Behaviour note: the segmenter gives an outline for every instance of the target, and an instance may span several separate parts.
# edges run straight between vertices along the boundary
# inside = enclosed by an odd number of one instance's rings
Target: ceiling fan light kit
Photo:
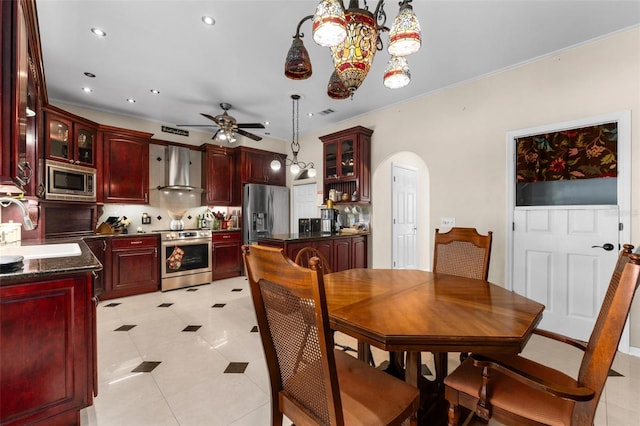
[[[231,144],[232,143],[236,142],[235,133],[239,134],[249,138],[255,141],[259,141],[263,138],[242,129],[248,128],[257,129],[263,129],[266,127],[261,123],[238,123],[235,117],[231,116],[228,112],[232,107],[232,105],[228,103],[220,103],[220,109],[221,107],[224,113],[213,116],[205,113],[201,113],[202,116],[214,122],[218,129],[214,134],[212,139],[220,142],[225,141]],[[178,125],[178,127],[204,127],[201,125]]]
[[[384,0],[379,0],[374,13],[369,12],[365,0],[365,9],[360,8],[358,0],[350,0],[349,8],[345,10],[342,0],[321,0],[316,8],[315,14],[304,17],[298,24],[294,40],[287,54],[285,65],[285,76],[297,80],[309,78],[312,72],[310,59],[301,39],[305,36],[299,30],[305,21],[313,19],[313,38],[316,43],[324,47],[330,47],[334,63],[334,71],[331,75],[327,88],[328,96],[334,99],[345,99],[353,96],[368,74],[376,52],[384,48],[380,36],[381,32],[389,32],[389,41],[388,50],[391,58],[385,69],[382,81],[387,88],[402,88],[410,82],[410,73],[408,63],[405,57],[418,51],[421,45],[421,28],[411,5],[412,0],[404,0],[400,2],[399,12],[390,29],[386,27],[386,13],[384,9]]]
[[[299,107],[298,103],[301,95],[294,94],[291,95],[292,103],[292,138],[291,147],[293,158],[285,160],[286,164],[290,168],[290,172],[295,176],[301,172],[306,170],[307,176],[312,178],[316,176],[316,170],[313,162],[306,163],[298,160],[297,156],[300,150],[300,146],[298,141],[299,129]],[[276,171],[281,169],[282,165],[278,157],[274,155],[274,159],[270,163],[271,168]]]

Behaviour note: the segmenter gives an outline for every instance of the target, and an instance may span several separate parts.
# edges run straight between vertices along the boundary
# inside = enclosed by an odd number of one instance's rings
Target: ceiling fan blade
[[[260,123],[239,123],[238,122],[237,127],[242,128],[246,128],[263,129],[265,128],[264,124]]]
[[[259,141],[263,138],[256,135],[245,131],[241,129],[235,129],[235,132],[239,134],[254,140],[255,141]]]
[[[211,115],[203,113],[201,113],[201,115],[211,120],[217,124],[218,123],[215,117]]]
[[[217,127],[217,125],[213,124],[204,124],[188,125],[184,125],[178,124],[175,126],[180,127]]]
[[[214,134],[212,138],[213,141],[214,139],[215,141],[216,137],[220,131],[222,129],[218,129]]]

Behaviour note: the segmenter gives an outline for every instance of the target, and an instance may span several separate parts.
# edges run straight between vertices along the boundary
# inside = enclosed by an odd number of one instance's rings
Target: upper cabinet
[[[227,206],[238,205],[240,196],[240,185],[236,177],[236,173],[235,160],[236,156],[234,150],[219,146],[209,144],[205,144],[200,147],[202,154],[202,183],[204,190],[202,197],[202,204],[206,205]]]
[[[278,154],[267,151],[244,147],[239,147],[240,151],[240,155],[241,183],[254,183],[281,186],[286,186],[286,167],[282,167],[278,170],[271,169],[271,163],[274,158],[278,157],[282,165],[285,163],[286,157],[284,154]]]
[[[370,176],[371,146],[370,148],[372,130],[361,126],[356,127],[319,137],[323,144],[323,156],[324,160],[323,177],[324,199],[328,198],[329,191],[333,189],[350,195],[356,193],[356,201],[363,202],[370,202],[371,194],[371,180]]]
[[[37,21],[35,4],[35,0],[0,1],[0,55],[3,63],[0,73],[0,115],[2,125],[0,129],[1,144],[0,151],[0,184],[16,186],[30,196],[35,195],[37,187],[34,177],[37,176],[38,158],[37,145],[37,132],[40,115],[41,106],[47,102]]]
[[[149,203],[149,144],[152,134],[106,126],[99,126],[99,132],[102,142],[102,194],[98,194],[98,199],[106,203],[145,204]]]
[[[45,108],[45,125],[44,123],[46,158],[59,161],[96,168],[96,158],[98,150],[97,145],[97,124],[72,115],[64,113],[62,110],[57,111],[51,107]]]

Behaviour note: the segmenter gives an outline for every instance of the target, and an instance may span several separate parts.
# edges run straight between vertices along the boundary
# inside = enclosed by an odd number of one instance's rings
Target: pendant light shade
[[[317,6],[313,19],[313,39],[319,45],[325,47],[330,47],[335,46],[342,42],[346,35],[346,30],[345,13],[341,1],[337,0],[321,0]]]
[[[331,48],[336,72],[338,76],[343,82],[345,87],[348,91],[353,92],[360,86],[366,77],[369,71],[375,55],[378,35],[375,19],[371,13],[363,9],[349,9],[346,14],[347,28],[347,35],[343,42],[337,46]]]
[[[391,58],[385,69],[383,80],[385,86],[391,88],[400,88],[406,86],[411,78],[406,56],[419,51],[421,44],[421,28],[411,5],[413,0],[399,0],[399,8],[390,30],[386,25],[385,0],[377,0],[375,11],[371,12],[366,0],[362,8],[359,0],[350,0],[345,10],[344,0],[317,0],[315,14],[305,16],[298,24],[294,40],[287,54],[285,65],[285,77],[296,80],[306,79],[312,75],[310,57],[302,42],[304,34],[300,32],[301,25],[308,20],[312,21],[313,39],[319,46],[330,47],[334,69],[327,86],[328,97],[337,100],[352,98],[370,71],[376,51],[385,49],[381,36],[382,32],[389,32],[389,44],[387,48]]]
[[[387,65],[384,74],[384,79],[383,81],[385,86],[392,89],[401,88],[409,84],[410,80],[410,73],[408,63],[405,57],[397,56],[392,56]]]
[[[329,97],[333,99],[340,100],[346,99],[350,97],[351,91],[347,90],[342,80],[338,76],[335,69],[331,76],[328,84],[327,93]]]
[[[389,33],[389,41],[388,52],[393,56],[405,56],[417,52],[421,45],[421,29],[417,18],[414,13],[409,1],[406,0],[402,2],[398,16],[396,17]]]
[[[303,80],[309,78],[312,74],[312,68],[309,55],[305,47],[301,38],[297,35],[293,39],[292,44],[287,54],[285,65],[285,76],[294,80]]]

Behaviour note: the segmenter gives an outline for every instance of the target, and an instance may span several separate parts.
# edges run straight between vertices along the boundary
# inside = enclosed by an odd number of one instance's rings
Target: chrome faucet
[[[0,197],[0,206],[4,207],[8,207],[10,204],[14,204],[18,206],[21,210],[23,214],[24,230],[34,230],[34,225],[29,217],[27,209],[23,203],[17,199],[9,197]]]

